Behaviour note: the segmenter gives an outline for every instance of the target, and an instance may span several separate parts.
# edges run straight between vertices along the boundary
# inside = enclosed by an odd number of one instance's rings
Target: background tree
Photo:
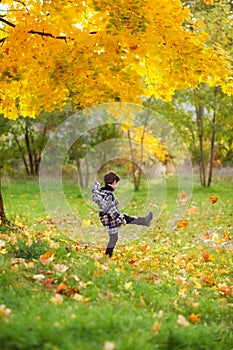
[[[204,83],[200,83],[193,89],[189,89],[185,91],[177,91],[173,98],[172,104],[167,104],[163,105],[163,102],[157,102],[154,108],[164,114],[177,128],[186,142],[193,156],[194,163],[198,165],[200,177],[200,182],[203,187],[211,185],[214,163],[220,161],[224,164],[226,164],[224,155],[228,154],[228,165],[229,163],[229,155],[232,151],[232,129],[231,125],[232,115],[232,99],[225,94],[220,86],[212,87]],[[232,56],[233,31],[232,24],[232,1],[223,1],[219,3],[212,3],[208,1],[208,5],[201,1],[183,1],[184,5],[189,7],[194,17],[208,29],[209,37],[209,42],[223,48]]]
[[[2,179],[3,171],[4,166],[7,161],[6,150],[4,142],[4,135],[6,131],[8,128],[9,121],[5,119],[4,119],[2,115],[0,115],[0,226],[2,223],[5,224],[9,222],[8,220],[7,220],[4,208],[4,204],[1,187],[1,183]]]

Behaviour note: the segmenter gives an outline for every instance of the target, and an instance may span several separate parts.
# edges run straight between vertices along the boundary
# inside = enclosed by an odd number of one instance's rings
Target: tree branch
[[[35,34],[39,35],[53,38],[58,39],[62,39],[64,40],[68,38],[65,36],[54,36],[53,34],[49,33],[43,32],[32,30],[28,31],[29,34]]]
[[[8,21],[1,17],[0,16],[0,21],[14,28],[16,25]]]
[[[65,36],[54,36],[53,34],[39,31],[33,30],[28,31],[29,34],[35,34],[39,35],[43,37],[51,37],[51,38],[64,40],[69,39]],[[1,17],[0,16],[0,21],[14,28],[16,27],[16,25],[8,21]],[[4,42],[7,38],[8,37],[3,37],[5,38],[0,39],[0,44]],[[90,31],[90,35],[97,34],[97,32],[96,31],[92,31],[91,33]]]

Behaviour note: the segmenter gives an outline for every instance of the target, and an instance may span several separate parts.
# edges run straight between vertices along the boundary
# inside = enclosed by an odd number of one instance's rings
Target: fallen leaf
[[[141,294],[140,297],[140,304],[141,306],[145,306],[146,304]]]
[[[157,315],[158,318],[162,318],[163,316],[163,310],[159,310],[158,314]]]
[[[62,303],[63,301],[63,296],[59,294],[54,294],[56,295],[50,298],[51,303],[56,304],[54,305],[58,305]]]
[[[68,268],[66,265],[58,264],[54,264],[54,269],[58,272],[65,272]]]
[[[209,240],[211,237],[211,235],[207,232],[206,231],[203,235],[203,236],[205,240]]]
[[[208,251],[204,251],[202,254],[202,260],[205,262],[209,260],[210,256]]]
[[[230,232],[228,230],[224,230],[224,239],[225,241],[229,241],[233,238],[230,236]]]
[[[157,321],[155,321],[153,325],[152,330],[154,332],[158,332],[161,328],[161,324]]]
[[[183,315],[178,315],[177,324],[184,327],[188,327],[189,326],[189,322],[187,321]]]
[[[143,252],[144,252],[148,249],[148,245],[146,243],[145,245],[139,246],[139,249]]]
[[[219,199],[217,194],[213,197],[209,197],[209,201],[210,200],[212,204],[216,203],[218,200]]]
[[[181,221],[177,222],[177,228],[179,229],[184,228],[188,226],[188,221],[186,219],[182,219],[184,220],[179,220]]]
[[[69,296],[75,294],[79,294],[80,292],[78,288],[71,288],[64,290],[62,293],[62,295],[64,295],[68,297]]]
[[[60,293],[64,290],[66,290],[68,287],[65,283],[61,282],[58,286],[56,292],[57,293],[59,294]]]
[[[233,295],[232,287],[227,285],[226,283],[219,283],[218,286],[219,292],[224,295]]]
[[[0,307],[0,317],[4,316],[9,317],[11,314],[11,310],[8,308],[7,308],[5,304],[1,304]]]
[[[46,277],[42,274],[36,274],[38,275],[33,275],[33,279],[40,281],[41,281]]]
[[[187,214],[190,216],[194,215],[199,212],[199,209],[195,206],[193,206],[189,208]]]
[[[125,287],[126,290],[131,290],[132,288],[132,281],[128,282],[126,282],[124,287]]]
[[[192,313],[189,317],[190,321],[194,323],[200,323],[200,316],[201,315]]]
[[[183,203],[181,204],[186,204],[188,199],[188,198],[187,194],[183,191],[181,192],[180,192],[179,196],[179,200]]]
[[[115,346],[115,344],[109,341],[105,341],[103,350],[114,350]]]
[[[6,244],[6,242],[0,239],[0,247],[4,247]]]
[[[163,206],[161,208],[163,212],[167,207],[167,204],[163,204],[165,205],[161,205]]]
[[[91,223],[91,221],[89,220],[83,220],[81,226],[83,228],[89,227]]]
[[[90,300],[90,298],[86,298],[81,295],[82,294],[76,293],[75,293],[72,298],[73,299],[80,302],[84,303]]]
[[[40,256],[40,262],[44,265],[50,264],[53,260],[54,255],[54,251],[52,250],[47,251],[45,254],[44,254]]]

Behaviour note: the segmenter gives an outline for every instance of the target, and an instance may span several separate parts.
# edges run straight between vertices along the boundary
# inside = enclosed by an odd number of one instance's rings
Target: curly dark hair
[[[112,184],[114,181],[119,182],[120,180],[120,176],[116,173],[112,171],[109,172],[104,175],[104,180],[105,184]]]

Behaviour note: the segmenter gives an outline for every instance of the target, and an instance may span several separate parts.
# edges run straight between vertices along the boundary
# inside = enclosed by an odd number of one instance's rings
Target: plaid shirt
[[[99,214],[100,220],[103,225],[106,229],[109,234],[114,234],[118,233],[118,229],[122,224],[126,224],[126,222],[123,213],[121,215],[118,201],[116,197],[112,192],[114,191],[111,186],[107,185],[104,187],[100,188],[100,184],[96,181],[92,189],[92,198],[95,203],[97,203],[99,210]]]

